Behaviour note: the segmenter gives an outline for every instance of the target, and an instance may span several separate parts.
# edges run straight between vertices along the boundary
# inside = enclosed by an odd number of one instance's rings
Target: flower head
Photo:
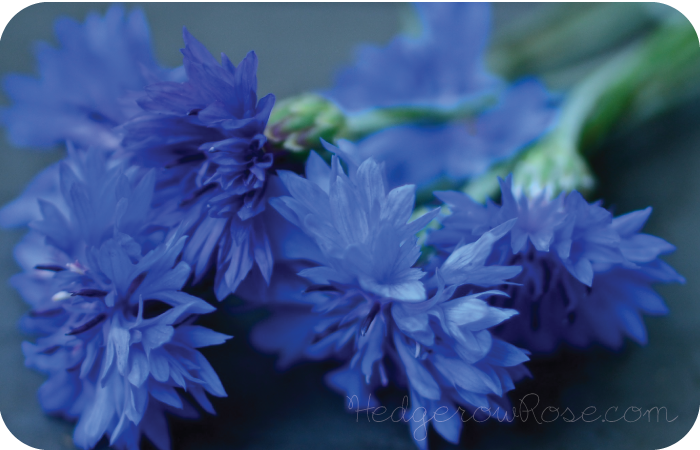
[[[512,376],[520,374],[521,367],[510,370],[527,359],[524,353],[511,345],[493,338],[487,329],[513,316],[515,311],[491,307],[481,299],[500,292],[484,291],[455,298],[455,290],[459,285],[470,283],[484,287],[500,284],[520,271],[520,267],[484,266],[484,259],[493,243],[513,225],[512,221],[484,234],[477,242],[459,249],[430,277],[415,264],[421,254],[416,235],[438,212],[433,211],[410,222],[414,200],[414,186],[403,186],[389,191],[382,166],[370,158],[358,166],[347,157],[348,175],[344,171],[338,157],[334,156],[330,168],[314,153],[310,153],[305,178],[289,172],[278,173],[290,195],[272,199],[271,204],[286,218],[307,234],[316,245],[300,260],[306,267],[298,273],[306,279],[304,296],[292,295],[299,284],[288,277],[290,294],[280,308],[280,314],[255,330],[254,341],[263,349],[280,351],[286,364],[302,357],[316,359],[335,358],[347,361],[346,366],[328,375],[330,385],[350,397],[367,398],[368,394],[393,380],[407,383],[412,399],[412,408],[429,406],[433,411],[441,405],[465,405],[490,407],[498,404],[503,393],[513,387]],[[461,422],[455,422],[437,431],[455,443]],[[338,148],[325,144],[327,150],[344,156],[347,142]],[[424,447],[424,438],[414,433],[417,444]]]
[[[163,208],[162,216],[172,224],[177,224],[184,220],[189,226],[184,259],[192,265],[198,281],[215,262],[217,269],[216,293],[220,300],[236,288],[255,262],[267,279],[272,269],[270,250],[264,222],[260,216],[266,205],[265,194],[273,158],[266,150],[264,131],[274,100],[271,94],[257,101],[256,56],[251,51],[236,68],[224,54],[220,64],[197,40],[184,30],[185,47],[182,51],[187,81],[181,83],[164,81],[149,85],[138,102],[143,112],[123,126],[125,151],[132,161],[142,166],[158,168],[158,196],[154,202]]]
[[[360,48],[354,65],[341,71],[334,87],[326,94],[349,111],[357,111],[368,108],[406,106],[454,107],[462,101],[489,94],[501,87],[501,81],[486,71],[484,57],[490,25],[490,6],[484,3],[441,3],[425,4],[417,3],[415,7],[419,15],[422,27],[421,35],[416,38],[403,35],[396,36],[386,47],[381,48],[368,45]]]
[[[324,94],[347,111],[349,125],[378,108],[380,113],[389,118],[413,115],[421,120],[389,127],[372,134],[358,142],[358,154],[363,158],[371,157],[386,164],[391,187],[411,183],[423,187],[430,183],[462,181],[485,172],[493,163],[510,157],[547,131],[555,117],[556,107],[550,95],[541,83],[533,79],[524,79],[513,85],[486,71],[484,57],[490,29],[490,5],[483,3],[431,3],[415,5],[422,27],[419,37],[398,36],[385,47],[364,47],[359,53],[353,66],[340,73],[333,88]]]
[[[436,211],[408,224],[413,209],[414,187],[409,185],[387,192],[385,176],[381,166],[371,161],[352,168],[349,176],[344,173],[336,156],[330,169],[316,153],[311,153],[307,163],[307,180],[286,170],[277,172],[292,196],[272,199],[271,204],[290,221],[308,233],[319,247],[325,258],[324,265],[303,271],[301,275],[317,283],[328,284],[354,285],[381,298],[385,297],[409,301],[420,301],[427,297],[420,279],[424,274],[421,270],[412,267],[420,255],[420,249],[416,244],[415,234],[436,215]],[[338,150],[327,144],[327,149]]]
[[[0,118],[7,128],[9,140],[15,145],[45,147],[68,141],[82,147],[92,145],[113,148],[120,142],[112,128],[128,119],[137,109],[128,93],[144,88],[147,83],[157,79],[173,79],[179,76],[179,71],[166,71],[157,64],[153,56],[148,26],[141,10],[135,9],[126,17],[122,6],[111,6],[103,17],[91,12],[82,25],[69,18],[58,19],[53,26],[61,48],[54,48],[45,43],[39,45],[37,53],[39,79],[22,75],[10,75],[4,79],[4,89],[14,105],[2,111]]]
[[[514,219],[517,224],[493,248],[488,261],[504,264],[521,264],[524,271],[512,280],[515,284],[499,287],[510,296],[492,300],[493,305],[517,309],[521,314],[497,329],[496,334],[511,342],[537,352],[550,352],[564,341],[579,348],[598,343],[614,349],[621,347],[625,335],[643,345],[648,340],[641,314],[664,315],[667,309],[662,299],[650,286],[656,282],[684,282],[683,278],[657,257],[674,250],[673,246],[659,238],[639,232],[651,212],[650,208],[615,218],[597,202],[588,204],[576,190],[549,200],[544,192],[533,198],[513,193],[510,176],[501,182],[502,205],[489,201],[482,206],[463,194],[454,192],[436,192],[437,196],[451,207],[452,214],[443,220],[444,228],[432,234],[428,241],[448,254],[457,243],[474,241],[482,232]]]
[[[81,169],[76,173],[66,163],[61,166],[60,180],[63,203],[41,202],[42,219],[32,224],[32,230],[16,249],[16,257],[25,270],[11,281],[33,309],[22,321],[23,330],[40,335],[35,343],[23,343],[26,365],[49,375],[39,392],[39,400],[46,411],[77,421],[73,440],[80,448],[91,449],[105,434],[115,448],[138,449],[141,434],[145,434],[162,450],[170,447],[164,411],[187,416],[196,413],[181,397],[176,388],[183,388],[193,396],[205,410],[214,413],[205,392],[217,396],[226,395],[215,371],[196,348],[223,343],[229,337],[193,324],[198,315],[215,311],[208,303],[181,290],[190,273],[190,267],[179,259],[186,238],[176,236],[163,242],[164,231],[149,229],[148,217],[154,182],[153,171],[138,179],[132,171],[125,175],[121,166],[108,167],[102,153],[92,152],[72,166]]]

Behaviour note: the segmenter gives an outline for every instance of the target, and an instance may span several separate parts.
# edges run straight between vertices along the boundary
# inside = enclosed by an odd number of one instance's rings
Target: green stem
[[[583,157],[599,147],[599,142],[618,124],[640,107],[649,89],[663,87],[668,91],[682,85],[681,81],[696,73],[700,65],[697,38],[691,25],[685,21],[668,20],[648,37],[617,53],[605,63],[597,68],[573,88],[562,106],[560,118],[553,130],[513,160],[495,166],[485,174],[472,180],[463,188],[466,192],[482,202],[486,197],[498,193],[497,176],[505,176],[508,172],[513,172],[514,184],[533,194],[547,188],[551,194],[575,189],[586,192],[594,187],[594,179],[591,171]]]
[[[466,100],[451,108],[441,108],[414,106],[402,107],[376,108],[348,115],[343,133],[337,137],[352,140],[357,140],[384,129],[394,126],[406,124],[437,124],[472,118],[491,106],[497,101],[497,93],[489,92],[474,98]]]

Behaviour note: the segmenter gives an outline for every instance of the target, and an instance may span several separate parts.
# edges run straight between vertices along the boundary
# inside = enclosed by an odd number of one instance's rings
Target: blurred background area
[[[700,51],[695,41],[667,39],[636,66],[621,67],[635,89],[614,91],[619,96],[603,95],[611,107],[600,109],[605,119],[588,121],[582,141],[598,183],[590,198],[599,198],[618,215],[651,205],[655,209],[645,230],[676,245],[678,250],[666,259],[688,280],[686,285],[660,288],[671,310],[669,317],[646,319],[650,344],[642,348],[630,343],[618,354],[596,349],[583,353],[565,350],[549,358],[529,363],[535,378],[521,383],[510,396],[514,403],[528,394],[538,394],[541,410],[548,405],[579,414],[592,405],[600,412],[616,406],[621,414],[629,408],[667,407],[669,420],[644,417],[635,421],[538,424],[532,420],[517,424],[465,423],[460,448],[661,449],[678,441],[694,424],[700,405],[700,293],[698,252],[700,245]],[[195,422],[180,419],[170,421],[174,450],[239,448],[246,449],[414,449],[406,423],[376,423],[347,412],[347,400],[326,387],[322,377],[335,363],[307,363],[280,374],[275,369],[275,357],[256,353],[248,344],[247,334],[262,312],[204,318],[212,328],[236,336],[230,341],[205,353],[223,380],[229,399],[213,399],[219,415]],[[141,6],[150,22],[156,57],[165,67],[180,65],[183,25],[216,55],[223,51],[235,62],[254,49],[259,57],[259,94],[274,93],[278,99],[331,86],[335,71],[352,60],[357,43],[386,44],[397,32],[415,27],[410,7],[404,4],[291,4],[185,4],[127,4],[127,9]],[[689,26],[685,18],[667,5],[643,3],[494,4],[493,35],[488,57],[489,68],[511,80],[530,75],[541,77],[552,91],[567,95],[616,58],[657,35],[669,22]],[[46,450],[72,449],[72,424],[44,415],[35,396],[44,377],[24,367],[17,319],[29,309],[6,281],[18,270],[11,251],[25,231],[4,229],[0,233],[0,295],[4,312],[0,316],[0,411],[7,426],[25,444]],[[43,3],[25,8],[9,23],[0,40],[0,76],[14,72],[36,74],[33,46],[38,39],[55,44],[51,23],[60,15],[82,20],[89,11],[105,12],[109,4]],[[10,147],[3,135],[0,139],[0,205],[14,198],[40,169],[61,158],[63,151],[35,152]],[[382,399],[390,411],[401,404],[401,390],[389,390]],[[431,433],[429,440],[432,449],[455,448]],[[225,302],[221,309],[236,308],[235,303]]]

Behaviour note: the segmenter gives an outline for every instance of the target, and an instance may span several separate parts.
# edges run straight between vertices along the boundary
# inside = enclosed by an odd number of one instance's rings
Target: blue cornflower
[[[13,277],[11,282],[33,308],[20,324],[25,331],[39,335],[36,343],[24,342],[23,347],[27,366],[48,374],[48,379],[39,390],[39,402],[47,412],[77,421],[74,436],[75,445],[85,449],[93,448],[105,434],[115,448],[138,449],[141,435],[145,434],[160,450],[170,448],[165,412],[191,417],[197,412],[182,399],[176,388],[182,388],[191,394],[206,411],[214,413],[205,393],[222,397],[226,394],[214,370],[197,348],[222,343],[230,337],[193,324],[198,315],[216,310],[205,301],[181,291],[191,271],[187,263],[179,260],[186,238],[176,235],[163,242],[164,230],[152,229],[149,219],[155,179],[153,171],[139,178],[119,165],[108,164],[102,152],[88,152],[72,165],[80,169],[75,173],[67,163],[60,166],[60,186],[63,201],[58,204],[40,201],[42,219],[32,223],[30,232],[14,251],[24,272]]]
[[[513,221],[487,232],[477,242],[457,249],[431,278],[415,264],[421,254],[416,234],[436,216],[437,209],[410,222],[415,198],[415,187],[409,184],[389,191],[383,167],[370,158],[358,166],[346,157],[349,170],[346,176],[336,155],[329,166],[312,151],[307,162],[306,178],[284,171],[277,171],[290,195],[272,199],[270,203],[288,220],[305,232],[313,242],[306,256],[299,255],[297,266],[305,266],[296,279],[288,272],[280,273],[281,281],[273,279],[271,293],[282,297],[278,313],[254,331],[253,340],[263,349],[281,352],[284,365],[301,358],[321,359],[334,358],[347,362],[344,367],[329,374],[328,383],[349,397],[369,400],[369,394],[393,380],[406,383],[410,392],[412,409],[427,408],[430,415],[443,405],[456,411],[457,406],[493,408],[504,405],[502,395],[513,387],[513,380],[526,372],[521,363],[527,360],[525,353],[513,346],[492,337],[488,329],[517,313],[513,310],[491,307],[481,299],[501,293],[494,291],[483,291],[455,297],[455,288],[466,283],[485,287],[501,284],[519,272],[520,267],[488,266],[483,264],[492,244],[512,227]],[[456,418],[435,427],[450,442],[458,442],[462,421]],[[415,421],[413,437],[420,448],[426,447],[425,430],[421,433]],[[340,148],[324,143],[327,150],[337,154],[345,154]]]
[[[189,238],[182,258],[192,266],[197,283],[212,265],[216,266],[215,292],[220,300],[235,290],[256,263],[267,281],[272,270],[272,256],[263,213],[266,203],[266,197],[273,157],[266,149],[264,131],[274,100],[271,94],[257,101],[257,56],[251,51],[236,68],[224,54],[220,65],[201,43],[184,30],[185,47],[182,51],[187,78],[186,82],[160,82],[149,85],[138,103],[142,109],[141,113],[122,127],[126,154],[139,166],[158,168],[158,188],[154,205],[161,209],[160,220],[174,226],[184,221]]]
[[[335,85],[326,95],[351,112],[376,107],[421,106],[426,107],[454,108],[464,101],[491,95],[503,87],[503,81],[486,70],[484,59],[490,28],[490,6],[485,3],[415,3],[415,7],[421,23],[421,34],[417,38],[399,34],[384,48],[368,45],[359,48],[355,64],[339,73]]]
[[[122,6],[111,6],[103,17],[91,12],[82,25],[67,17],[55,21],[55,29],[62,48],[55,49],[42,42],[38,49],[40,79],[19,75],[9,75],[4,81],[7,94],[15,104],[1,111],[0,118],[6,127],[10,141],[15,145],[46,147],[66,141],[69,154],[82,150],[112,152],[118,147],[120,139],[116,127],[138,112],[139,108],[135,101],[136,93],[155,81],[182,79],[183,69],[165,70],[156,63],[153,54],[147,22],[141,10],[135,9],[125,18]],[[0,227],[18,227],[40,218],[38,198],[61,202],[58,183],[60,163],[55,163],[40,172],[19,197],[0,210]]]
[[[129,92],[143,89],[148,83],[158,79],[178,79],[179,70],[168,71],[161,68],[154,59],[148,26],[142,11],[136,8],[126,17],[122,6],[111,6],[103,17],[91,12],[82,25],[71,18],[61,18],[53,24],[60,47],[54,48],[43,42],[37,48],[39,78],[13,74],[4,79],[4,89],[14,105],[1,111],[0,119],[7,128],[9,140],[16,146],[48,147],[68,140],[81,147],[93,145],[114,149],[120,141],[113,129],[133,115],[138,110]]]
[[[563,342],[582,348],[598,343],[613,349],[621,348],[625,335],[644,345],[648,339],[641,314],[662,315],[668,312],[663,300],[651,287],[653,283],[685,282],[683,278],[658,257],[662,254],[672,252],[675,248],[662,239],[640,232],[651,212],[651,207],[615,218],[597,202],[588,204],[576,190],[549,200],[545,192],[531,199],[523,194],[514,194],[510,176],[501,182],[502,204],[498,205],[489,200],[485,205],[478,204],[464,194],[455,192],[436,192],[435,195],[450,206],[452,214],[442,220],[444,228],[433,233],[428,241],[446,254],[459,243],[474,241],[485,231],[513,219],[518,220],[512,230],[497,243],[488,259],[489,263],[523,265],[523,272],[512,280],[516,284],[499,286],[509,297],[490,300],[493,305],[517,309],[521,314],[497,329],[496,333],[507,341],[536,352],[551,352]]]
[[[487,71],[483,62],[490,29],[490,5],[483,3],[431,3],[415,5],[422,24],[422,33],[419,37],[398,36],[383,48],[368,46],[361,49],[354,65],[340,73],[333,88],[324,94],[348,112],[350,122],[357,115],[375,108],[386,108],[389,115],[404,108],[418,109],[425,120],[419,123],[394,126],[375,133],[359,142],[357,151],[362,158],[372,157],[386,164],[391,187],[411,183],[422,186],[445,177],[450,181],[458,181],[483,173],[493,162],[510,157],[540,136],[550,127],[556,112],[551,97],[541,83],[533,79],[522,80],[512,85]],[[432,117],[446,114],[463,117],[438,125]]]

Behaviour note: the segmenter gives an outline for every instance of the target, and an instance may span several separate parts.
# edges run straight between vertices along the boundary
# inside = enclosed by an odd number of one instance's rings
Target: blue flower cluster
[[[40,80],[11,75],[4,84],[13,105],[1,112],[12,143],[28,146],[67,145],[67,157],[41,172],[20,197],[0,210],[0,226],[30,226],[14,253],[22,271],[11,282],[31,308],[20,327],[37,339],[23,344],[26,365],[48,375],[38,397],[45,411],[77,422],[73,441],[83,449],[93,448],[105,435],[115,449],[138,449],[143,434],[162,450],[171,448],[165,412],[190,418],[198,414],[189,397],[207,412],[215,412],[207,395],[227,396],[214,368],[197,349],[223,343],[230,337],[195,324],[200,315],[216,312],[216,307],[190,293],[209,290],[220,302],[233,294],[273,313],[253,330],[252,341],[259,350],[278,353],[281,368],[304,359],[341,361],[343,366],[327,375],[328,384],[346,396],[364,399],[391,383],[409,391],[411,412],[466,411],[508,418],[508,393],[527,372],[528,355],[552,352],[562,343],[585,349],[595,343],[618,349],[626,335],[643,345],[647,338],[641,314],[666,314],[668,309],[651,284],[684,281],[660,256],[674,249],[662,239],[640,233],[651,208],[615,218],[598,203],[589,203],[578,193],[530,198],[517,192],[509,179],[501,180],[502,202],[479,204],[460,192],[434,192],[448,207],[431,209],[416,203],[416,187],[425,188],[443,177],[458,183],[513,155],[552,127],[557,109],[543,85],[532,78],[511,84],[485,70],[484,57],[489,31],[489,6],[484,4],[417,4],[423,30],[419,37],[399,36],[384,48],[366,47],[326,95],[340,105],[347,121],[416,116],[418,121],[385,127],[357,142],[322,142],[324,153],[302,150],[293,154],[265,138],[275,98],[271,94],[257,100],[256,53],[250,52],[236,67],[224,54],[219,61],[185,29],[182,69],[164,70],[154,61],[145,19],[138,9],[126,17],[121,7],[111,7],[104,17],[90,15],[83,25],[66,19],[56,23],[61,48],[40,50]],[[451,443],[459,443],[462,421],[432,422],[436,432]],[[412,436],[418,448],[427,448],[426,425],[411,420]]]

